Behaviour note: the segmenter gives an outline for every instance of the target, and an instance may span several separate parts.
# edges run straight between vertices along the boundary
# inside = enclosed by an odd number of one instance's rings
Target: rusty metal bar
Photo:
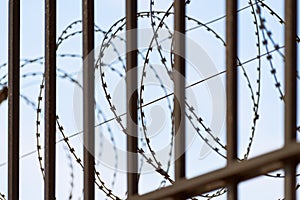
[[[95,189],[94,182],[95,178],[94,171],[94,163],[95,165],[94,156],[95,149],[94,144],[94,124],[95,119],[94,112],[94,52],[93,54],[94,46],[94,0],[82,0],[83,39],[83,96],[83,102],[84,106],[83,108],[84,142],[84,200],[95,200]]]
[[[238,43],[237,38],[238,34],[237,23],[237,0],[227,0],[226,3],[226,72],[226,98],[227,110],[226,115],[227,151],[227,165],[229,166],[236,162],[237,154],[237,125],[238,127],[237,108],[238,104],[237,97],[237,48]],[[227,200],[236,200],[238,191],[237,186],[237,182],[234,181],[229,184],[227,188],[228,189],[227,196]]]
[[[185,159],[185,63],[185,16],[185,0],[174,0],[174,62],[174,67],[173,72],[174,80],[174,108],[175,130],[175,165],[175,181],[185,177],[186,170]]]
[[[137,35],[137,0],[126,0],[126,57],[126,91],[127,113],[127,126],[126,130],[127,136],[127,176],[128,198],[138,193],[138,159],[137,155],[138,139],[138,131],[137,127],[138,121],[137,107],[138,105],[137,101],[138,97],[137,88]]]
[[[55,180],[56,156],[55,158],[56,152],[56,0],[45,0],[45,181],[44,196],[45,200],[55,200]]]
[[[285,105],[285,145],[286,147],[291,144],[296,142],[297,112],[297,76],[296,78],[297,70],[297,43],[296,39],[297,35],[297,0],[285,0],[285,22],[286,20],[285,29],[285,93],[284,97]],[[285,182],[285,200],[296,200],[296,193],[295,189],[296,185],[296,162],[292,159],[285,165],[285,175],[286,173]]]
[[[19,124],[20,120],[19,111],[20,103],[19,99],[20,89],[20,4],[19,0],[9,0],[9,24],[8,57],[8,200],[19,200]]]
[[[228,183],[233,179],[239,182],[255,177],[266,174],[266,173],[280,169],[284,167],[286,161],[293,158],[299,163],[300,157],[299,153],[300,151],[300,144],[294,143],[285,148],[278,150],[241,162],[235,162],[230,165],[230,167],[226,167],[188,180],[184,179],[176,181],[173,185],[148,193],[144,195],[139,196],[137,195],[128,199],[133,200],[163,200],[171,197],[175,197],[180,194],[182,199],[186,199],[198,195],[224,187],[227,187]]]
[[[237,6],[237,0],[227,0],[226,3],[226,63],[226,72],[227,70],[226,76],[227,112],[227,117],[226,115],[227,123],[227,157],[228,163],[235,162],[237,157],[237,12],[236,14]]]

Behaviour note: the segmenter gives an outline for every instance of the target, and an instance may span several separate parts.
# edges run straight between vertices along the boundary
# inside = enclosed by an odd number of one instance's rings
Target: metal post
[[[227,136],[227,165],[229,166],[236,161],[237,157],[237,127],[238,123],[237,118],[237,72],[237,43],[238,45],[237,36],[238,36],[237,31],[237,0],[227,0],[226,3],[226,72],[226,95],[227,109],[226,120],[227,124],[226,128]],[[237,183],[232,182],[228,186],[227,200],[237,200]]]
[[[284,97],[285,105],[285,146],[289,145],[296,142],[296,133],[297,99],[297,76],[296,78],[297,70],[297,43],[296,39],[297,33],[297,0],[285,0],[285,22],[286,20],[285,29],[285,93]],[[296,193],[295,189],[296,185],[296,163],[293,159],[287,162],[285,169],[285,200],[296,200]]]
[[[45,0],[45,192],[44,196],[45,200],[55,200],[55,169],[56,140],[56,0]]]
[[[137,153],[138,141],[137,126],[138,122],[137,117],[137,101],[138,97],[137,88],[137,38],[137,0],[126,0],[126,57],[126,83],[127,115],[127,126],[126,130],[127,134],[127,150],[128,154],[127,159],[127,177],[128,197],[138,193],[138,173],[137,175],[138,167],[138,160]]]
[[[185,0],[174,0],[174,32],[175,30],[174,39],[174,67],[173,71],[174,79],[174,106],[175,128],[175,135],[176,133],[175,142],[175,179],[177,180],[185,177],[185,142],[185,63],[185,29]]]
[[[84,200],[95,200],[95,189],[94,182],[95,178],[94,171],[94,122],[94,72],[94,54],[92,51],[94,50],[94,0],[83,0],[82,3],[83,34],[83,57],[84,61],[83,68],[83,102],[84,106],[83,109],[84,117],[83,115],[84,131]],[[92,52],[92,55],[88,55],[91,53]]]
[[[19,200],[19,120],[19,107],[20,79],[20,2],[17,0],[9,0],[9,30],[8,53],[8,200]]]

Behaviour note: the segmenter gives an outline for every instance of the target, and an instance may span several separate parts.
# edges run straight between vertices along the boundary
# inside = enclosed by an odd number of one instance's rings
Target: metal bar
[[[138,121],[137,107],[138,105],[137,101],[138,97],[137,88],[137,35],[137,0],[126,0],[126,63],[126,91],[127,113],[127,126],[126,130],[127,136],[127,177],[128,197],[129,197],[138,193],[138,159],[137,155],[138,139],[138,131],[137,127]]]
[[[174,81],[174,109],[175,131],[175,177],[175,181],[185,177],[185,142],[185,36],[185,0],[174,0],[174,62],[174,67],[173,71]]]
[[[236,161],[237,155],[237,16],[236,12],[237,8],[237,0],[227,0],[226,3],[226,63],[226,81],[227,113],[226,119],[227,121],[227,159],[228,165]]]
[[[228,166],[224,168],[199,176],[188,180],[184,179],[176,181],[173,185],[148,193],[144,195],[139,196],[137,195],[128,199],[133,200],[160,200],[172,197],[175,197],[180,194],[185,194],[180,198],[185,199],[208,192],[222,187],[226,187],[231,180],[234,179],[239,182],[268,173],[269,172],[280,169],[284,167],[286,161],[293,158],[299,163],[300,157],[299,153],[300,151],[300,144],[294,143],[284,148],[279,150],[278,150],[247,160],[240,162],[235,162]]]
[[[285,147],[289,146],[291,144],[296,142],[296,131],[297,127],[296,123],[297,119],[297,76],[296,78],[297,70],[297,43],[296,39],[297,35],[297,0],[285,0],[285,57],[285,93],[284,97],[285,105]],[[285,165],[285,175],[286,173],[285,182],[285,200],[296,200],[296,193],[295,189],[296,185],[296,162],[292,159]]]
[[[84,200],[95,200],[95,189],[94,182],[95,178],[94,171],[94,154],[95,150],[94,143],[94,129],[95,119],[94,112],[94,52],[93,54],[94,46],[94,0],[82,0],[83,39],[83,77],[83,105],[84,103],[83,111],[84,115],[83,119],[84,129]]]
[[[56,156],[55,158],[56,152],[56,0],[45,0],[45,179],[44,198],[47,200],[55,200],[55,180]]]
[[[238,33],[237,26],[237,0],[227,0],[226,3],[226,72],[226,98],[227,110],[226,115],[227,151],[227,165],[229,166],[236,161],[237,155],[237,128],[238,124],[237,111],[237,75],[237,43],[238,45],[237,37]],[[228,187],[227,196],[227,200],[236,200],[238,192],[237,186],[237,182],[233,179],[233,181],[229,183]]]
[[[19,0],[9,0],[9,30],[8,53],[8,200],[15,200],[19,199],[19,124],[20,118],[19,113],[20,101],[19,103],[20,85],[20,4]]]
[[[296,200],[296,168],[297,164],[294,162],[294,158],[290,158],[293,160],[291,161],[287,161],[284,168],[285,170],[285,187],[284,185],[285,191],[285,199],[288,200]]]

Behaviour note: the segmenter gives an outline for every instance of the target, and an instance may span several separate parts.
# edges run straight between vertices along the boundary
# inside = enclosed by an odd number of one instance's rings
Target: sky
[[[272,52],[272,66],[264,56],[261,60],[260,76],[258,72],[259,63],[257,59],[238,68],[239,78],[239,158],[243,158],[249,144],[254,115],[253,108],[254,104],[251,98],[253,92],[256,104],[259,96],[258,113],[253,140],[249,154],[249,159],[283,146],[283,103],[280,99],[280,92],[284,92],[284,82],[283,75],[284,67],[282,55],[284,48],[278,52]],[[191,119],[186,118],[187,146],[187,177],[190,178],[225,166],[226,160],[221,156],[227,154],[221,147],[226,143],[225,134],[225,72],[213,78],[209,79],[186,90],[188,104],[195,109],[194,113],[186,110]],[[216,0],[206,1],[192,0],[187,7],[187,15],[191,18],[187,22],[187,71],[186,84],[189,85],[225,70],[225,49],[224,45],[225,35],[225,1]],[[70,143],[78,156],[82,158],[82,92],[79,86],[82,82],[81,77],[82,64],[81,57],[81,23],[75,23],[67,30],[67,34],[79,32],[64,39],[57,50],[57,69],[57,111],[59,122],[64,128],[65,135],[70,136]],[[20,144],[20,199],[43,199],[43,179],[36,150],[36,124],[37,116],[36,109],[42,81],[43,59],[24,66],[21,70],[21,94],[36,105],[30,105],[21,97]],[[126,162],[124,155],[125,145],[125,136],[117,122],[113,120],[96,127],[96,167],[106,185],[119,197],[126,197],[126,174],[124,173]],[[21,65],[28,59],[43,57],[44,51],[44,1],[28,0],[21,3]],[[171,147],[171,113],[173,97],[156,102],[144,108],[146,126],[153,150],[157,153],[157,158],[163,163],[166,171],[169,159],[168,154]],[[125,31],[117,30],[122,21],[112,28],[112,32],[117,31],[118,37],[112,39],[112,45],[105,49],[103,59],[106,85],[119,115],[125,111],[124,71],[125,43],[120,38],[125,38]],[[56,173],[56,199],[68,199],[71,191],[74,199],[82,199],[82,169],[70,153],[64,142],[57,142]],[[147,65],[144,80],[145,89],[142,93],[144,104],[173,92],[173,86],[155,44],[149,58],[151,65]],[[239,9],[244,8],[238,13],[239,21],[239,60],[243,63],[258,55],[255,19],[246,0],[239,0]],[[241,200],[260,199],[276,199],[283,198],[283,179],[261,176],[239,184],[239,196]],[[108,2],[95,1],[95,24],[104,31],[108,31],[114,23],[125,16],[125,5],[123,0],[112,0]],[[261,54],[266,53],[266,48],[263,44],[264,35],[268,41],[268,49],[273,51],[275,43],[281,47],[284,43],[284,27],[275,16],[270,15],[269,11],[263,8],[261,18],[265,19],[266,30],[271,32],[270,38],[259,29],[259,45]],[[0,193],[7,195],[7,101],[0,105]],[[77,0],[57,1],[57,39],[62,34],[63,30],[73,22],[81,19],[81,1]],[[102,86],[99,68],[95,74],[96,125],[102,123],[115,116],[111,111]],[[142,71],[147,50],[152,37],[151,20],[145,13],[139,19],[139,28],[138,44],[142,56],[139,56],[139,80],[142,80]],[[140,161],[142,166],[139,187],[140,193],[152,191],[164,185],[162,177],[144,161]],[[0,0],[0,45],[0,66],[7,62],[8,2]],[[171,65],[170,51],[172,43],[169,37],[168,29],[173,30],[173,14],[165,20],[163,28],[158,32],[160,44],[169,70]],[[283,0],[264,0],[266,4],[282,18],[284,17]],[[97,60],[102,41],[107,42],[101,32],[97,31],[95,37],[95,56]],[[153,10],[166,11],[173,1],[161,1],[155,0]],[[201,117],[206,127],[210,127],[213,135],[219,137],[220,143],[215,143],[194,116]],[[150,1],[139,1],[138,12],[150,11]],[[43,147],[43,114],[38,116],[42,123],[37,129],[41,134],[39,141]],[[281,84],[281,90],[275,87],[274,77],[270,72],[273,66],[276,70],[276,77]],[[219,148],[219,154],[211,150],[202,138],[208,138],[211,146]],[[149,154],[142,131],[139,131],[140,136],[144,139],[139,145]],[[96,188],[96,199],[106,199],[105,194]],[[7,73],[7,67],[0,68],[0,78]],[[156,27],[162,14],[155,13]],[[169,172],[172,178],[174,169],[171,161]],[[63,137],[58,129],[56,137],[58,141]],[[226,199],[226,195],[222,195],[214,199]],[[200,135],[195,131],[195,127],[200,128]],[[270,174],[283,174],[282,170]],[[205,26],[199,26],[198,23],[209,23]],[[2,85],[8,78],[0,79]],[[257,25],[261,24],[257,14]],[[123,125],[126,117],[121,117]],[[44,102],[40,102],[42,111]]]

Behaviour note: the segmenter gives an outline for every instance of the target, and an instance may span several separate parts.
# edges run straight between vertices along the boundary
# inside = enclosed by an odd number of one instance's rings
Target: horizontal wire
[[[206,25],[208,25],[214,23],[223,19],[226,18],[226,15],[224,15],[218,18],[216,18],[212,20],[205,23],[203,24]],[[239,12],[245,10],[253,5],[259,4],[257,3],[252,3],[254,4],[250,4],[237,10],[237,12]],[[204,25],[199,25],[188,29],[186,29],[186,31],[190,31],[198,28],[203,26]]]

